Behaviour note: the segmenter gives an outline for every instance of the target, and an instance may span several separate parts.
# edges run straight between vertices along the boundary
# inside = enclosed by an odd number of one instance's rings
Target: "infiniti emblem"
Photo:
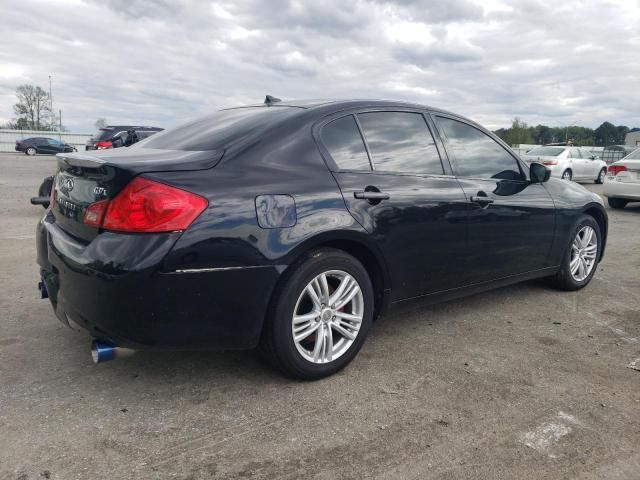
[[[68,192],[73,190],[74,186],[74,182],[73,178],[69,177],[65,179],[64,179],[62,187],[62,189]]]

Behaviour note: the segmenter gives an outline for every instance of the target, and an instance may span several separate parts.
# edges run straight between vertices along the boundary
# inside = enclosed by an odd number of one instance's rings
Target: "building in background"
[[[625,139],[625,144],[628,146],[640,147],[640,130],[630,132],[626,134]]]

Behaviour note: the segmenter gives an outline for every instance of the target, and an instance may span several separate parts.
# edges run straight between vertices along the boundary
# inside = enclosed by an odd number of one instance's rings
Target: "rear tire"
[[[562,175],[562,179],[564,180],[571,181],[572,179],[572,172],[570,169],[566,169],[563,173]]]
[[[622,209],[627,205],[628,201],[628,200],[617,198],[608,197],[608,203],[611,208],[618,209]]]
[[[581,215],[571,231],[560,269],[556,275],[550,278],[552,286],[561,290],[572,291],[578,290],[586,286],[591,280],[596,272],[602,248],[602,239],[599,225],[592,216],[585,215]],[[595,237],[594,242],[587,245],[583,244],[584,237],[590,230]],[[581,263],[581,257],[584,262],[585,270],[574,271],[576,266]],[[589,264],[590,258],[593,258],[593,263]],[[580,247],[576,249],[576,244]],[[577,250],[582,250],[579,254]]]
[[[290,269],[274,294],[274,299],[264,327],[261,343],[261,351],[273,366],[288,375],[303,380],[315,380],[334,374],[346,366],[356,355],[364,343],[373,318],[374,298],[372,283],[366,270],[358,260],[345,252],[335,249],[323,248],[309,253]],[[321,294],[314,298],[309,289]],[[345,306],[337,307],[341,302],[346,300]],[[354,296],[349,299],[349,294],[355,291]],[[342,282],[346,282],[341,293]],[[322,276],[328,281],[323,283]]]
[[[595,181],[596,184],[603,184],[606,176],[606,168],[602,168],[600,171],[598,176]]]
[[[25,152],[25,154],[29,156],[33,156],[37,154],[37,152],[36,148],[32,147],[28,147]]]

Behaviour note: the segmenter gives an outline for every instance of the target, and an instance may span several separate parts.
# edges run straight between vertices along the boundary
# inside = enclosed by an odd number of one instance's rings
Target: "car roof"
[[[456,113],[439,108],[415,103],[380,99],[299,99],[297,100],[283,100],[269,104],[262,103],[226,108],[221,110],[230,110],[242,108],[251,108],[262,107],[266,108],[287,107],[292,107],[301,109],[310,112],[308,113],[316,112],[324,115],[338,112],[349,109],[373,107],[390,108],[403,108],[410,109],[427,110],[438,113],[454,116],[465,120],[484,129],[476,122]]]
[[[133,125],[108,125],[104,127],[99,128],[101,129],[99,130],[108,130],[125,128],[128,129],[152,130],[162,130],[162,128],[160,127],[145,126]]]
[[[437,108],[424,105],[407,102],[377,99],[298,99],[296,100],[283,100],[267,105],[263,103],[257,104],[251,104],[246,106],[232,107],[227,109],[255,107],[274,107],[278,106],[289,107],[294,107],[306,109],[315,109],[321,107],[331,106],[337,109],[373,106],[377,106],[404,107],[444,111]]]

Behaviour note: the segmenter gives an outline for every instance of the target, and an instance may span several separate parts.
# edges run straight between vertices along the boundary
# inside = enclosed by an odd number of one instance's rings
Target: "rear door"
[[[571,160],[571,167],[573,171],[573,178],[578,180],[578,178],[582,179],[588,176],[588,171],[586,161],[582,156],[580,149],[573,147],[569,149],[568,155]]]
[[[392,300],[398,300],[454,287],[459,284],[462,267],[459,261],[465,247],[465,227],[466,199],[448,164],[443,163],[426,118],[421,112],[405,110],[371,110],[355,112],[326,122],[321,128],[319,136],[321,148],[342,191],[347,207],[356,220],[370,233],[383,251],[391,277]]]
[[[445,142],[446,150],[454,170],[468,200],[468,248],[463,257],[466,268],[465,282],[470,284],[483,282],[545,268],[554,236],[555,222],[555,208],[552,199],[542,184],[529,182],[520,161],[498,141],[476,126],[456,117],[437,113],[435,119],[439,131]]]

